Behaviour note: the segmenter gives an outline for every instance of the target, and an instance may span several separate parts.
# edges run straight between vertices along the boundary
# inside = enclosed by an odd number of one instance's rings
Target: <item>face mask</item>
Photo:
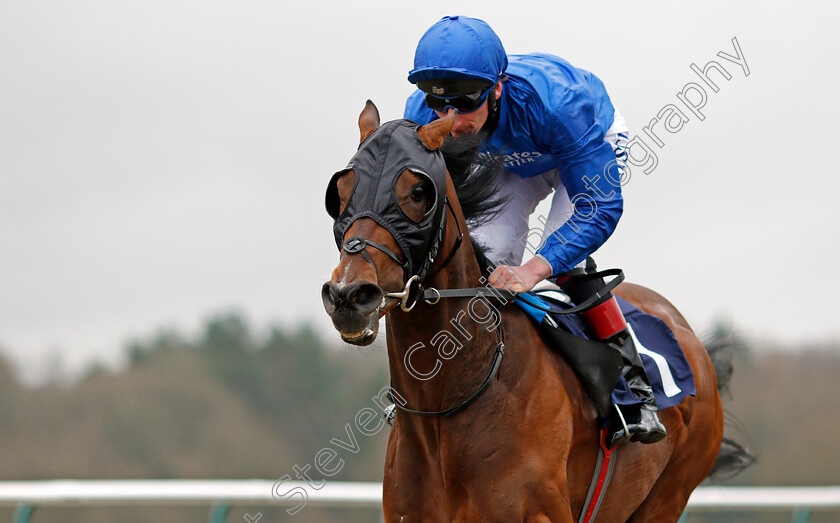
[[[445,233],[446,183],[446,169],[442,153],[428,149],[417,134],[418,125],[407,120],[397,120],[382,125],[361,144],[359,149],[346,168],[336,173],[329,182],[326,194],[326,209],[335,220],[333,228],[338,249],[351,254],[360,252],[370,261],[363,250],[368,245],[377,248],[401,263],[407,278],[416,274],[423,280],[436,255]],[[395,186],[399,177],[406,169],[426,180],[430,189],[425,197],[431,200],[427,211],[420,221],[414,221],[406,215],[397,200]],[[344,239],[346,232],[357,219],[365,217],[373,219],[393,236],[401,251],[401,257],[382,246],[361,238]],[[355,183],[345,208],[339,215],[340,204],[336,180],[350,170],[355,170]]]

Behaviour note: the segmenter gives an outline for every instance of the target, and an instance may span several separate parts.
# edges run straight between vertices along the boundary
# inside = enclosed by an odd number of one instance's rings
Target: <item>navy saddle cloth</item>
[[[622,298],[616,296],[620,309],[629,325],[630,331],[642,360],[657,402],[658,407],[662,409],[677,405],[686,397],[696,393],[694,378],[683,351],[672,332],[660,318],[643,312]],[[529,305],[534,304],[544,308],[568,309],[574,305],[550,297],[559,295],[565,297],[562,293],[551,291],[532,292],[518,295],[514,302],[520,307],[540,325],[548,313],[561,328],[572,334],[593,340],[580,314],[552,314]],[[625,378],[621,377],[611,397],[613,404],[629,405],[639,403],[628,387]]]

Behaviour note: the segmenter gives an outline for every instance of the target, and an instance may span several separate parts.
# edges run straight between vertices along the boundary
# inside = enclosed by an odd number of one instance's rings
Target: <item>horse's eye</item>
[[[426,188],[422,185],[418,185],[413,188],[410,195],[413,201],[419,202],[426,197]]]

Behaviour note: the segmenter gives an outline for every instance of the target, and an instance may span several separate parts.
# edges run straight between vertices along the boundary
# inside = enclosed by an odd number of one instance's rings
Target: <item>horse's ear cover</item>
[[[391,233],[401,250],[411,275],[418,274],[428,265],[427,260],[441,230],[445,216],[446,167],[442,154],[436,150],[429,150],[422,142],[417,132],[418,124],[407,120],[397,120],[384,124],[365,139],[346,168],[339,171],[331,178],[326,191],[325,202],[327,211],[334,220],[334,237],[340,251],[343,246],[345,233],[356,220],[363,217],[371,218]],[[398,178],[406,170],[428,179],[434,187],[434,195],[431,209],[420,223],[414,222],[407,218],[397,202],[394,187]],[[355,183],[344,210],[339,214],[340,204],[337,186],[337,179],[351,170],[355,172]]]

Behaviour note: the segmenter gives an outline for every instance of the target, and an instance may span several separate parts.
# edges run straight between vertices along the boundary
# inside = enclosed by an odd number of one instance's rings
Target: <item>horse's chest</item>
[[[419,445],[399,449],[386,468],[385,483],[386,507],[390,505],[393,514],[412,518],[403,521],[415,521],[419,514],[424,521],[522,521],[527,509],[537,504],[535,493],[549,487],[556,480],[556,471],[552,471],[553,465],[536,449],[532,449],[526,444],[496,437],[491,433],[470,434],[470,439],[441,437],[434,453],[418,452]],[[388,521],[400,521],[398,516]]]

